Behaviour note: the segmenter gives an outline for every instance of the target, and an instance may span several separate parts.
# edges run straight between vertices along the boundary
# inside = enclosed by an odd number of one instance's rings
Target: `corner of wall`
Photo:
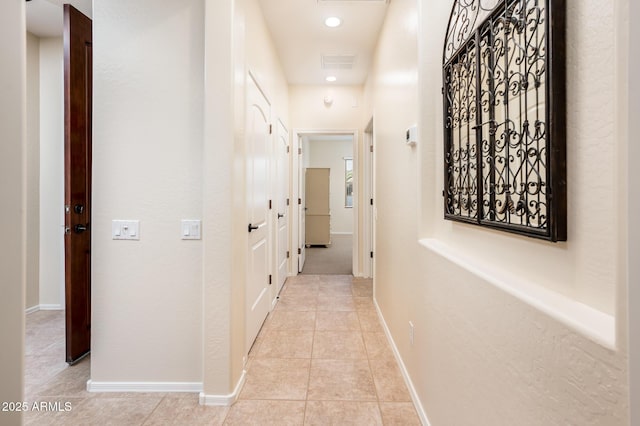
[[[0,220],[5,226],[0,247],[0,318],[0,337],[3,347],[0,353],[0,375],[2,382],[0,389],[0,402],[22,401],[24,392],[24,364],[26,260],[26,111],[26,47],[25,4],[20,1],[10,1],[3,5],[0,17],[0,89],[0,135],[2,142],[0,146],[0,197],[3,201],[3,207],[0,211]],[[8,412],[3,409],[0,413],[0,424],[11,426],[22,424],[22,413],[18,411]]]

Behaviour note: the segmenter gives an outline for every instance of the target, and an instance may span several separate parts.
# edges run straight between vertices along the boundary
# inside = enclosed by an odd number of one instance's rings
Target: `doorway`
[[[27,294],[26,312],[30,315],[26,324],[50,321],[57,331],[47,336],[61,340],[54,346],[62,348],[62,352],[55,351],[50,365],[53,371],[59,368],[59,362],[73,364],[87,355],[90,349],[90,290],[91,262],[90,258],[91,186],[92,59],[91,46],[91,2],[77,0],[63,6],[49,3],[28,3],[26,8],[28,93],[28,172],[30,180],[27,189],[28,196],[35,200],[28,205],[27,214],[30,219]],[[60,319],[62,321],[61,336],[58,331]],[[39,346],[45,342],[34,342]]]
[[[374,138],[374,118],[372,117],[366,127],[364,134],[364,158],[363,162],[364,174],[364,201],[365,205],[363,214],[364,218],[363,229],[365,229],[363,240],[365,251],[363,266],[363,276],[369,278],[374,278],[375,264],[375,220],[376,216],[375,211],[375,197],[374,193],[375,183],[375,161]]]
[[[91,343],[91,267],[92,133],[92,97],[93,91],[92,20],[69,4],[64,4],[64,50],[65,90],[64,94],[65,114],[65,281],[65,308],[66,362],[73,365],[89,354]]]
[[[294,170],[298,174],[294,178],[294,198],[298,198],[297,226],[292,227],[297,233],[293,240],[298,242],[298,272],[302,274],[340,274],[362,276],[359,266],[360,241],[358,237],[358,190],[357,131],[294,131],[293,140],[298,153]]]

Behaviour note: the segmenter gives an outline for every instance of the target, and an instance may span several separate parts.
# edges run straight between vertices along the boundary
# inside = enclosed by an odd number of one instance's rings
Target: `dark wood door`
[[[64,68],[65,90],[65,280],[66,326],[66,361],[71,364],[77,362],[90,352],[91,304],[91,182],[92,146],[92,21],[69,4],[64,4]]]

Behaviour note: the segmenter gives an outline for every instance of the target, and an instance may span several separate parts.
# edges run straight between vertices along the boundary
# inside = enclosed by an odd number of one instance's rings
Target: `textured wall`
[[[37,306],[39,302],[39,255],[40,233],[39,213],[40,195],[39,187],[40,165],[40,62],[39,38],[27,32],[27,148],[26,152],[27,160],[27,241],[26,308]]]
[[[365,88],[366,111],[375,111],[377,216],[375,297],[424,409],[432,425],[562,425],[625,425],[628,418],[627,364],[626,343],[626,309],[615,301],[625,286],[617,260],[619,212],[614,207],[619,175],[615,164],[618,145],[614,130],[615,74],[613,1],[568,2],[568,50],[569,138],[570,197],[569,202],[570,242],[555,245],[442,220],[442,149],[441,72],[442,44],[452,1],[417,2],[412,0],[392,1],[379,42],[375,65]],[[570,304],[576,303],[612,327],[606,332],[619,349],[608,349],[587,337],[571,324]],[[544,289],[565,295],[568,302],[542,312],[531,294],[503,291],[523,278],[531,289]],[[417,148],[406,147],[399,139],[412,120],[417,120],[420,134]],[[415,324],[415,343],[409,344],[409,320]],[[425,247],[418,242],[420,237],[429,237]],[[502,280],[506,288],[497,288],[496,281]],[[531,263],[544,266],[530,268]]]
[[[96,2],[94,12],[94,92],[92,272],[92,381],[101,382],[202,382],[202,241],[184,241],[180,239],[180,220],[202,217],[202,167],[204,63],[203,1],[133,1]],[[140,219],[140,241],[115,241],[111,239],[111,223],[113,219]]]
[[[245,119],[246,79],[250,70],[258,80],[270,103],[273,123],[279,118],[288,126],[288,88],[277,55],[256,0],[221,1],[206,0],[205,64],[206,72],[204,171],[204,202],[205,216],[217,219],[204,224],[207,235],[204,248],[204,393],[209,396],[231,394],[238,382],[244,366],[244,358],[248,351],[244,341],[244,290],[248,242],[246,230],[247,216],[245,193]]]
[[[62,38],[42,38],[40,42],[40,208],[40,283],[39,304],[64,309],[64,287],[65,283],[64,258],[64,95],[63,44]]]
[[[230,201],[234,190],[232,184],[220,185],[220,182],[231,182],[234,168],[233,154],[234,116],[232,73],[232,28],[233,20],[231,3],[209,0],[205,4],[205,125],[203,155],[203,217],[215,217],[216,220],[203,220],[203,390],[206,395],[230,393],[240,373],[241,366],[231,371],[233,353],[241,351],[233,346],[231,335],[240,334],[239,340],[243,341],[242,323],[237,324],[232,315],[234,306],[231,302],[233,291],[232,280],[232,254],[229,248],[233,242],[232,231],[233,206]]]
[[[0,342],[2,346],[0,353],[0,402],[23,401],[24,365],[24,335],[25,277],[26,203],[25,196],[26,180],[25,159],[26,137],[26,36],[24,2],[20,0],[11,0],[3,3],[2,12],[0,16],[0,69],[0,197],[2,204],[0,211],[0,221],[3,225],[3,235],[0,241],[0,323]],[[0,424],[8,426],[17,426],[22,424],[22,413],[0,411]]]
[[[628,176],[626,188],[629,202],[626,214],[628,223],[628,239],[625,244],[628,249],[627,255],[624,260],[628,268],[628,283],[635,283],[629,286],[629,319],[630,373],[631,379],[630,386],[631,425],[640,424],[640,289],[637,284],[640,280],[640,262],[636,261],[640,252],[640,226],[635,218],[640,217],[640,194],[633,182],[640,182],[640,169],[636,166],[640,153],[640,144],[634,143],[635,135],[640,134],[640,121],[634,118],[640,116],[640,81],[636,78],[640,73],[640,56],[635,53],[640,42],[640,26],[629,24],[640,19],[640,3],[629,0],[620,1],[618,12],[621,23],[629,32],[627,41],[623,36],[620,45],[629,63],[627,68],[621,75],[623,81],[621,85],[623,92],[628,91],[628,96],[619,96],[620,111],[628,114],[622,114],[627,144],[626,150],[620,153],[622,159],[626,162]]]
[[[293,128],[303,130],[353,130],[362,127],[363,116],[362,95],[362,88],[357,86],[291,86],[290,91],[291,115],[291,123]],[[325,105],[324,100],[325,96],[330,96],[334,102],[329,106]]]

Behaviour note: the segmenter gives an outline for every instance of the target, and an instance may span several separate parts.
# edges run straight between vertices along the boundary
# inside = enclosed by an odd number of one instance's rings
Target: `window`
[[[345,164],[345,208],[353,208],[353,161],[351,157],[344,158]]]
[[[565,81],[564,0],[455,0],[450,19],[443,53],[444,137],[444,218],[554,241],[566,241],[566,216]]]

